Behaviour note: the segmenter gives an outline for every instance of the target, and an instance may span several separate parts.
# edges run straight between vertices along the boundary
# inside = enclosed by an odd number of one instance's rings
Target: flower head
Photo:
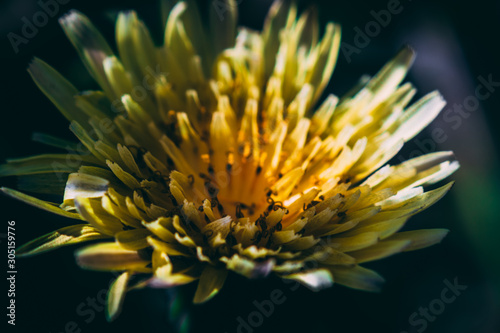
[[[27,190],[59,193],[57,183],[64,186],[64,199],[60,206],[5,188],[3,192],[41,208],[80,221],[35,240],[18,249],[17,254],[33,255],[65,245],[100,240],[76,252],[78,265],[90,269],[122,272],[110,288],[108,299],[108,314],[111,319],[118,313],[127,289],[142,287],[171,287],[197,281],[196,303],[207,301],[221,289],[229,270],[253,279],[275,274],[283,278],[296,280],[316,291],[335,283],[363,290],[377,290],[384,279],[361,264],[404,251],[419,249],[439,242],[448,231],[441,229],[398,232],[410,217],[433,204],[447,192],[451,184],[424,193],[423,187],[440,181],[459,167],[450,152],[433,153],[393,166],[386,164],[403,146],[433,120],[446,103],[436,91],[410,105],[416,89],[409,83],[401,84],[413,60],[414,52],[406,46],[372,78],[363,78],[358,85],[340,99],[333,95],[319,101],[335,67],[340,41],[340,27],[329,22],[321,39],[314,10],[298,16],[295,5],[280,1],[274,2],[261,33],[244,28],[236,29],[236,4],[227,0],[223,21],[214,10],[206,27],[193,0],[176,3],[167,18],[163,45],[156,47],[144,24],[133,11],[119,14],[116,25],[117,55],[87,18],[74,10],[60,20],[87,69],[103,90],[81,92],[42,60],[35,59],[28,69],[35,82],[68,120],[80,144],[71,145],[72,153],[44,155],[11,161],[0,167],[0,174],[29,178]],[[58,146],[59,140],[39,135],[38,140]]]

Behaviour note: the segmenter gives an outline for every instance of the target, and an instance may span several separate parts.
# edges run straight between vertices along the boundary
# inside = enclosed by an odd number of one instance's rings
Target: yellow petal
[[[104,73],[103,62],[106,57],[114,54],[104,38],[86,16],[77,11],[73,10],[61,18],[59,21],[69,39],[78,52],[87,69],[111,99],[115,97]]]
[[[350,237],[336,237],[331,239],[330,246],[335,249],[344,252],[354,251],[362,249],[373,245],[378,242],[378,237],[377,233],[373,232],[368,232]]]
[[[182,256],[189,257],[190,253],[188,249],[187,249],[183,246],[177,243],[169,243],[161,241],[155,238],[150,236],[147,240],[150,245],[156,250],[163,252],[164,252],[170,256]]]
[[[194,297],[193,302],[197,304],[202,303],[207,301],[216,295],[222,287],[224,283],[227,276],[228,271],[224,268],[220,269],[216,268],[211,265],[207,265],[201,274],[197,289]]]
[[[124,272],[112,283],[109,290],[107,295],[106,310],[106,317],[109,322],[117,318],[121,311],[121,308],[125,297],[127,286],[130,276],[130,272]]]
[[[249,278],[257,278],[266,277],[272,270],[275,264],[275,259],[269,259],[262,262],[258,262],[241,257],[235,253],[231,258],[223,257],[220,260],[226,264],[227,269],[231,270]]]
[[[393,241],[405,240],[410,241],[410,245],[403,250],[405,251],[411,251],[421,249],[440,243],[443,238],[448,234],[449,230],[445,229],[423,229],[419,230],[402,232],[396,234],[387,239]]]
[[[123,230],[123,226],[120,221],[116,218],[108,214],[102,207],[100,201],[93,199],[79,197],[75,199],[75,205],[79,213],[85,220],[96,228],[103,233],[109,235],[113,235]]]
[[[330,268],[336,283],[352,288],[362,290],[375,292],[380,290],[381,286],[384,282],[384,280],[380,275],[373,271],[359,266],[352,267],[338,266],[334,266]]]
[[[145,248],[149,246],[146,238],[152,234],[146,229],[134,229],[132,230],[127,230],[119,232],[115,234],[115,238],[118,243],[124,248],[130,250],[137,250]]]
[[[102,271],[121,271],[125,270],[148,273],[152,270],[146,266],[150,264],[150,260],[143,259],[137,251],[126,250],[116,243],[99,243],[101,244],[91,245],[77,251],[76,256],[77,261],[80,266],[87,269]]]
[[[362,263],[376,260],[384,258],[403,251],[410,245],[410,240],[392,241],[389,240],[380,242],[370,247],[357,251],[350,252],[349,255],[355,258],[358,263]]]
[[[170,243],[175,242],[175,237],[173,232],[168,229],[172,224],[172,218],[161,217],[155,221],[147,223],[143,221],[143,224],[149,231],[162,240]]]

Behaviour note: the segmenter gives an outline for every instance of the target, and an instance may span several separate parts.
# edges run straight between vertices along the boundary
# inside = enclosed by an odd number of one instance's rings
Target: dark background
[[[498,153],[499,135],[500,91],[495,91],[474,111],[463,116],[460,125],[449,122],[441,114],[430,127],[404,148],[396,159],[437,150],[453,150],[463,167],[451,177],[457,182],[451,193],[430,209],[412,218],[409,223],[414,228],[446,227],[452,231],[440,245],[366,265],[382,274],[387,280],[382,293],[374,294],[352,290],[339,286],[315,294],[303,287],[295,291],[278,279],[251,281],[235,276],[229,278],[221,293],[203,306],[187,306],[191,313],[190,322],[196,332],[237,332],[237,317],[247,318],[256,309],[252,302],[266,300],[274,289],[281,289],[286,299],[254,332],[417,332],[408,321],[413,312],[439,298],[446,279],[466,285],[467,289],[432,322],[428,322],[425,332],[482,333],[500,332],[500,250]],[[418,87],[420,96],[435,89],[440,90],[449,104],[446,108],[463,104],[480,83],[479,76],[500,82],[499,64],[500,2],[491,0],[463,1],[444,1],[402,0],[402,13],[392,16],[389,24],[348,61],[342,52],[327,92],[342,95],[364,74],[373,74],[403,45],[408,43],[416,49],[419,55],[408,79]],[[168,320],[169,306],[175,294],[159,290],[143,290],[128,293],[121,316],[109,325],[100,309],[82,316],[75,311],[88,297],[95,298],[111,281],[113,275],[80,270],[73,261],[73,248],[65,248],[45,255],[17,260],[16,302],[17,306],[16,329],[20,332],[112,332],[116,331],[173,332]],[[26,71],[28,63],[35,55],[52,65],[82,90],[95,88],[54,17],[15,54],[6,36],[10,32],[20,33],[23,15],[30,19],[40,8],[35,0],[1,0],[0,5],[0,56],[1,60],[0,119],[0,160],[56,150],[31,141],[32,132],[43,132],[66,138],[72,138],[66,121],[35,86]],[[136,8],[141,16],[160,37],[159,9],[155,1],[71,1],[59,9],[58,17],[74,7],[87,14],[111,41],[114,33],[113,17],[118,10]],[[342,25],[344,42],[354,45],[355,28],[365,29],[367,23],[374,20],[371,12],[386,9],[388,1],[318,1],[299,1],[301,5],[317,4],[322,26],[332,19]],[[16,240],[18,245],[69,223],[66,219],[44,212],[2,196],[0,200],[1,210],[0,233],[6,233],[8,220],[16,220]],[[270,4],[269,0],[240,0],[240,24],[260,29]],[[438,145],[428,139],[433,128],[442,128],[448,139]],[[187,286],[180,291],[189,299],[193,296],[195,286]],[[15,187],[14,179],[0,179],[1,186]],[[0,307],[5,310],[7,296],[3,288]],[[6,248],[5,238],[0,238],[2,254]],[[2,325],[7,320],[2,309]]]

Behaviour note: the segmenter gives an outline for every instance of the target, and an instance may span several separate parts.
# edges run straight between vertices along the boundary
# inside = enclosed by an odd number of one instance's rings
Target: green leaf
[[[9,188],[2,187],[1,191],[13,198],[17,199],[31,205],[50,212],[63,216],[75,219],[82,220],[79,214],[75,213],[68,212],[60,208],[55,204],[30,196]]]
[[[73,142],[53,136],[48,134],[40,133],[37,132],[32,135],[32,141],[39,142],[46,145],[70,151],[76,152],[80,151],[85,148],[79,148],[78,143]]]
[[[7,159],[7,163],[0,166],[0,177],[19,175],[39,174],[46,173],[70,173],[76,171],[83,164],[98,165],[99,163],[94,157],[89,155],[69,154],[44,154],[29,157],[12,159]]]
[[[29,256],[53,250],[60,247],[98,239],[101,239],[109,237],[100,233],[97,229],[87,224],[80,224],[78,225],[68,226],[47,234],[27,243],[16,250],[16,256]]]
[[[45,194],[52,194],[56,195],[61,196],[63,195],[68,177],[68,173],[43,173],[45,174],[25,175],[18,176],[18,180],[17,189],[23,192],[27,192]]]
[[[35,57],[27,70],[38,87],[49,99],[69,121],[77,121],[88,130],[92,129],[88,123],[88,117],[76,107],[74,98],[79,92],[74,86],[59,73],[49,65],[43,61]]]

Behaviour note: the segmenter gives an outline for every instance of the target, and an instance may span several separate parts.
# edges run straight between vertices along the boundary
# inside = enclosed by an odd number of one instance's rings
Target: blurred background
[[[343,30],[343,42],[335,72],[326,92],[341,96],[364,74],[372,75],[404,45],[409,43],[419,54],[408,78],[419,90],[419,97],[437,88],[449,103],[435,121],[400,152],[393,163],[437,150],[453,150],[462,167],[451,178],[457,181],[451,192],[436,205],[411,219],[408,225],[415,228],[447,228],[451,231],[441,244],[428,249],[397,256],[367,265],[382,274],[387,280],[382,293],[374,294],[352,290],[339,286],[317,293],[301,287],[296,290],[278,279],[251,281],[232,275],[219,295],[207,304],[199,306],[185,305],[190,314],[192,332],[416,332],[491,333],[500,332],[500,228],[499,213],[500,185],[498,160],[500,100],[500,46],[500,2],[495,0],[447,1],[402,0],[398,1],[317,1],[298,1],[301,9],[313,5],[317,7],[322,27],[329,21],[341,23]],[[41,132],[72,139],[67,122],[34,85],[25,69],[35,55],[52,65],[82,90],[96,88],[55,19],[71,9],[77,9],[89,16],[109,40],[113,39],[115,17],[119,10],[136,9],[159,40],[162,32],[157,1],[99,1],[61,0],[56,14],[26,43],[19,44],[16,53],[7,36],[11,32],[20,35],[24,22],[42,9],[43,0],[1,0],[0,5],[1,111],[0,132],[0,159],[56,151],[30,140],[33,132]],[[176,292],[145,290],[128,293],[121,316],[112,324],[107,323],[99,299],[113,278],[112,274],[83,271],[74,264],[72,247],[41,256],[17,260],[16,327],[8,326],[8,331],[65,333],[130,331],[147,332],[176,332],[168,316],[180,308],[180,299],[190,300],[194,293],[194,286],[187,286]],[[68,224],[67,220],[1,196],[0,234],[7,231],[7,220],[16,220],[16,240],[18,245]],[[240,24],[260,30],[271,0],[239,0]],[[263,318],[258,328],[245,325],[257,308],[254,303],[267,300],[274,289],[281,290],[286,300],[274,308],[272,315]],[[446,285],[445,280],[465,286],[455,300],[440,309],[438,302]],[[440,314],[427,317],[418,311],[430,307]],[[0,179],[1,186],[16,187],[15,179]],[[0,245],[4,254],[6,239],[0,235]],[[202,1],[207,11],[215,1]],[[3,290],[1,308],[7,306],[5,294]],[[2,310],[2,325],[7,321]]]

